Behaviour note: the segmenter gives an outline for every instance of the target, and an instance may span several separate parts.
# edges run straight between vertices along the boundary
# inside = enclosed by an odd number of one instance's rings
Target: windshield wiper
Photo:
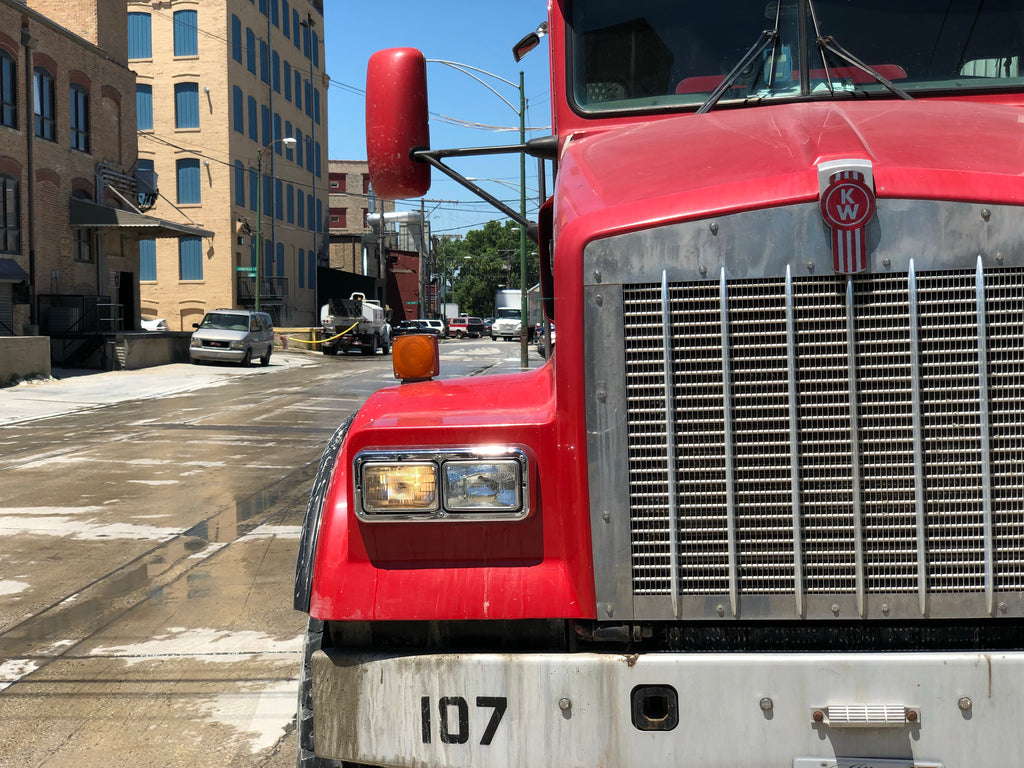
[[[835,95],[831,75],[825,54],[826,50],[835,56],[870,76],[892,93],[905,100],[914,100],[911,95],[897,86],[874,69],[843,48],[831,35],[825,36],[821,34],[816,12],[812,0],[807,0],[816,37],[816,43],[820,53],[825,74],[827,86],[830,94]]]
[[[771,45],[776,45],[779,39],[778,24],[778,18],[775,29],[765,30],[736,66],[711,93],[709,97],[697,111],[696,114],[703,114],[709,112],[716,104],[727,90],[732,87],[738,78],[757,57]],[[774,78],[774,57],[773,57],[771,78]]]

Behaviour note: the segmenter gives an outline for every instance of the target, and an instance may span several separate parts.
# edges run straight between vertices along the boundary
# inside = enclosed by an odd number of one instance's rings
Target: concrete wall
[[[188,350],[191,333],[180,332],[127,334],[119,335],[117,339],[117,357],[120,369],[133,370],[173,363],[189,362]]]
[[[49,377],[51,373],[50,350],[50,338],[45,336],[15,336],[13,337],[0,337],[0,386],[8,385],[14,380],[32,376]]]

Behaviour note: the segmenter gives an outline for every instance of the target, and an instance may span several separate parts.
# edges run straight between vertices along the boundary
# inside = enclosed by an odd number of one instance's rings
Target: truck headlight
[[[479,448],[405,451],[364,451],[356,456],[354,466],[356,515],[365,522],[487,520],[518,520],[529,515],[528,461],[525,453],[516,447],[488,447]]]

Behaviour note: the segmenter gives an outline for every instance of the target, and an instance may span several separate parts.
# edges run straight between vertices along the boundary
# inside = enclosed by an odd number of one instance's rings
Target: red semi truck
[[[553,191],[532,229],[538,243],[545,311],[560,331],[557,352],[536,371],[466,380],[425,380],[381,391],[339,429],[323,458],[308,508],[296,577],[295,606],[310,616],[299,717],[300,765],[448,766],[693,766],[721,768],[904,768],[1020,765],[1024,751],[1024,243],[1024,6],[1017,0],[724,0],[715,3],[597,0],[550,0],[548,25],[524,40],[517,53],[545,38],[550,47],[553,136],[502,150],[550,158],[555,168]],[[399,48],[374,55],[368,71],[368,151],[374,189],[385,198],[425,194],[432,169],[457,177],[448,162],[478,151],[429,148],[425,67],[419,51]]]

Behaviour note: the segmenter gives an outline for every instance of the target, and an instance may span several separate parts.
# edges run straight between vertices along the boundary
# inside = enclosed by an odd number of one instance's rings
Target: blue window
[[[155,197],[156,187],[156,180],[154,162],[152,159],[144,158],[139,158],[136,163],[138,181],[137,196],[138,201],[141,206],[151,205]]]
[[[128,16],[128,59],[145,59],[152,58],[152,46],[151,15],[147,13],[131,12]]]
[[[273,253],[274,253],[271,240],[268,239],[264,241],[263,255],[264,257],[264,265],[263,274],[268,277],[272,275],[272,269]]]
[[[303,36],[303,53],[306,58],[310,60],[310,38],[311,28],[305,28]]]
[[[274,147],[275,152],[279,155],[283,153],[282,145],[279,140],[283,138],[282,131],[282,123],[280,115],[278,113],[274,113],[273,118],[273,137],[275,142],[277,142]]]
[[[291,32],[290,29],[290,8],[288,0],[281,0],[281,28],[285,38],[290,37]]]
[[[303,85],[305,104],[305,111],[306,115],[312,118],[313,113],[312,85],[309,80],[304,80]]]
[[[198,37],[197,10],[183,10],[173,12],[174,56],[198,56]]]
[[[202,243],[202,238],[179,238],[179,280],[203,280]]]
[[[273,200],[272,195],[273,191],[271,182],[271,178],[268,174],[264,174],[262,188],[262,201],[263,215],[268,216],[273,216]]]
[[[137,130],[153,130],[153,91],[151,85],[137,84],[136,88],[137,124]]]
[[[298,69],[294,69],[294,101],[296,108],[302,109],[302,80],[301,75]]]
[[[315,142],[315,174],[318,178],[322,177],[322,169],[321,146],[320,142]]]
[[[199,108],[198,83],[178,83],[174,85],[175,95],[175,121],[177,129],[190,129],[199,128]]]
[[[261,80],[265,83],[270,83],[270,66],[269,49],[266,41],[262,39],[259,42],[260,74]]]
[[[303,164],[303,135],[300,129],[296,128],[296,136],[297,141],[295,147],[296,153],[296,157],[295,161],[297,165],[301,167]]]
[[[40,67],[36,67],[34,71],[34,132],[36,136],[49,141],[56,142],[56,110],[54,84],[54,78],[48,71]]]
[[[315,205],[313,195],[307,195],[307,226],[310,231],[315,231]]]
[[[272,24],[275,26],[280,26],[279,13],[279,4],[278,0],[270,0],[270,13]]]
[[[71,148],[84,152],[89,152],[89,101],[88,92],[82,87],[78,85],[70,86],[69,103]]]
[[[285,277],[285,263],[284,244],[279,241],[276,245],[275,259],[276,261],[276,273],[278,277]]]
[[[285,156],[288,161],[293,161],[294,155],[294,151],[292,146],[289,144],[285,146]],[[285,137],[289,138],[293,138],[293,128],[290,121],[285,121]]]
[[[246,50],[247,68],[252,74],[256,75],[256,41],[254,31],[250,28],[246,28]]]
[[[259,0],[259,11],[266,16],[268,13],[268,0]]]
[[[319,42],[318,37],[315,31],[311,29],[310,31],[312,39],[311,48],[312,60],[315,68],[319,68]]]
[[[308,285],[311,289],[315,287],[316,267],[316,254],[312,251],[307,252],[308,266]]]
[[[241,160],[236,160],[234,164],[234,184],[235,190],[234,201],[236,205],[244,208],[246,203],[246,199],[245,186],[246,182],[245,177],[245,169]]]
[[[305,257],[303,249],[298,249],[297,260],[298,284],[299,288],[305,288]]]
[[[285,197],[286,199],[286,221],[290,224],[294,224],[295,216],[294,188],[292,184],[287,184]]]
[[[315,123],[319,125],[321,121],[321,98],[319,89],[314,89],[313,96],[314,96],[313,109]]]
[[[259,189],[257,172],[255,168],[250,167],[248,171],[249,175],[249,207],[251,211],[256,212],[258,209],[258,201]]]
[[[293,39],[295,47],[301,51],[301,25],[297,9],[293,9],[292,14]]]
[[[283,220],[284,216],[283,183],[281,179],[277,178],[274,181],[274,198],[275,208],[274,215],[279,220]]]
[[[313,142],[310,136],[305,136],[306,168],[311,174],[314,170],[314,161]]]
[[[259,120],[256,99],[252,96],[248,96],[247,100],[248,116],[248,134],[250,139],[254,141],[258,141],[258,136]]]
[[[176,162],[177,176],[177,204],[201,204],[201,187],[200,164],[199,159],[181,159]]]
[[[292,96],[292,71],[289,63],[286,59],[283,63],[283,74],[284,96],[287,101],[291,102]]]
[[[155,239],[139,239],[140,265],[140,281],[153,281],[157,280],[156,258],[156,246]]]
[[[237,86],[233,86],[232,126],[235,131],[243,135],[245,134],[245,123],[244,96],[241,88]]]
[[[297,210],[296,221],[297,225],[301,227],[304,226],[305,219],[304,196],[300,190],[297,191]]]
[[[241,64],[243,60],[243,45],[241,21],[234,13],[231,18],[231,32],[232,56],[237,62]]]
[[[281,73],[280,58],[277,51],[272,51],[272,60],[271,69],[273,88],[276,92],[281,93]]]
[[[14,58],[0,50],[0,124],[13,128],[17,128],[17,66]]]
[[[269,145],[272,139],[271,136],[271,120],[270,111],[267,105],[261,105],[261,144],[265,147]]]

